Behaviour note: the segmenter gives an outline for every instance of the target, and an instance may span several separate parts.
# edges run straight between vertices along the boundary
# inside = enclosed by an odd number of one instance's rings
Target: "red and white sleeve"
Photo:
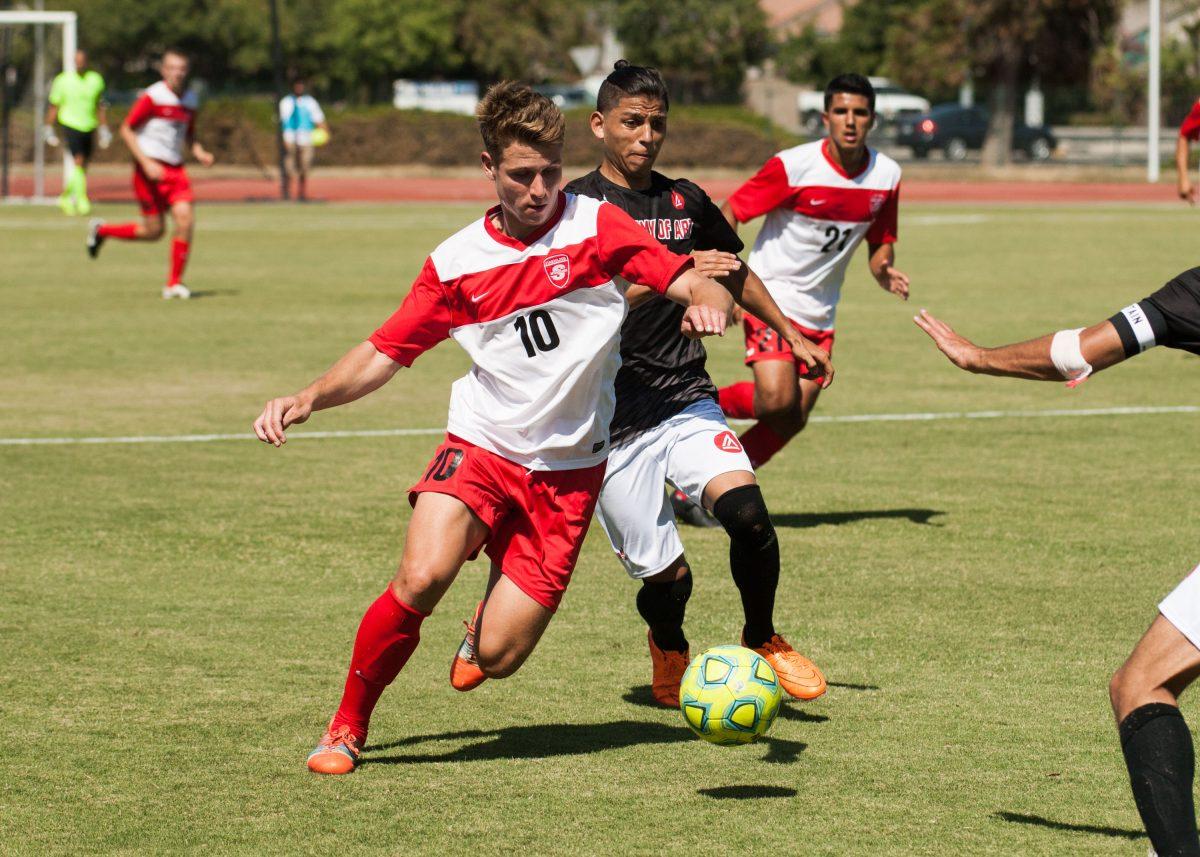
[[[759,171],[736,190],[730,197],[728,201],[738,222],[746,222],[782,206],[791,200],[796,190],[791,186],[782,160],[776,156],[768,160]]]
[[[1189,113],[1185,118],[1180,128],[1180,135],[1190,141],[1195,141],[1200,140],[1200,100],[1197,100]]]
[[[147,94],[143,93],[135,102],[123,123],[135,131],[139,128],[153,115],[153,103],[151,99]]]
[[[369,339],[377,350],[404,366],[409,367],[423,353],[449,337],[452,326],[451,311],[446,300],[444,290],[431,259],[427,259],[411,290],[399,308]]]
[[[651,236],[646,229],[638,225],[626,212],[608,202],[600,204],[597,216],[597,247],[602,269],[611,277],[620,276],[632,283],[646,286],[663,294],[679,274],[694,264],[691,256],[674,254]]]
[[[875,217],[867,233],[866,238],[869,244],[875,245],[894,243],[898,240],[898,203],[900,192],[899,182],[889,193],[886,201]]]

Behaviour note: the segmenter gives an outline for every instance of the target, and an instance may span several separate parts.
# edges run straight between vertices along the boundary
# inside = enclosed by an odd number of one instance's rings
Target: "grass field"
[[[631,585],[594,527],[567,598],[539,649],[518,676],[460,695],[447,685],[448,662],[486,579],[483,564],[470,564],[424,629],[422,646],[379,706],[364,766],[350,778],[315,778],[303,761],[336,704],[357,619],[392,574],[409,512],[404,493],[436,447],[436,436],[300,439],[280,451],[249,441],[0,446],[0,730],[0,852],[491,853],[1128,854],[1146,853],[1107,706],[1106,680],[1153,617],[1155,604],[1200,558],[1198,415],[1180,414],[817,423],[760,474],[780,535],[785,565],[776,622],[835,683],[821,701],[787,707],[764,743],[732,750],[693,740],[677,713],[648,705],[648,657]],[[108,244],[97,263],[83,255],[83,224],[42,209],[0,209],[0,439],[245,433],[265,399],[303,385],[394,310],[429,248],[478,213],[473,206],[203,206],[188,284],[202,297],[187,303],[159,300],[167,247]],[[1197,405],[1200,362],[1161,348],[1076,389],[971,377],[953,370],[909,319],[923,305],[987,344],[1102,319],[1195,262],[1196,216],[1183,208],[928,208],[905,209],[899,265],[913,277],[913,305],[904,306],[871,284],[860,254],[845,287],[835,357],[839,374],[817,411],[830,416]],[[366,401],[314,417],[305,431],[443,427],[449,384],[467,364],[448,342]],[[735,640],[741,622],[720,532],[685,532],[698,579],[687,626],[694,650]],[[744,377],[736,335],[711,347],[710,369],[719,382]]]

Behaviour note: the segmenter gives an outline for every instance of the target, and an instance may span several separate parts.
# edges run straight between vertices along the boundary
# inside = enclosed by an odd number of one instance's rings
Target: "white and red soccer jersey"
[[[864,237],[872,244],[896,242],[901,169],[894,160],[869,148],[866,166],[857,175],[849,175],[829,157],[827,139],[786,149],[773,157],[728,199],[736,218],[743,223],[763,214],[767,216],[750,255],[749,266],[758,274],[785,315],[803,327],[820,330],[832,329],[844,274],[853,252]]]
[[[194,92],[190,91],[180,97],[163,81],[159,81],[144,91],[133,105],[125,121],[136,133],[139,148],[148,157],[176,166],[183,164],[185,157],[185,145],[194,128],[195,115],[198,108],[198,100]]]
[[[1180,135],[1190,141],[1195,141],[1200,140],[1200,100],[1198,100],[1183,121],[1180,128]]]
[[[620,329],[628,308],[623,294],[631,281],[662,293],[692,259],[671,253],[618,207],[587,197],[561,193],[557,211],[545,227],[522,242],[498,231],[487,214],[451,237],[433,250],[400,309],[369,338],[378,350],[405,366],[437,343],[451,336],[474,360],[471,371],[453,384],[447,431],[533,471],[591,467],[607,458],[614,401],[613,383],[619,364]]]

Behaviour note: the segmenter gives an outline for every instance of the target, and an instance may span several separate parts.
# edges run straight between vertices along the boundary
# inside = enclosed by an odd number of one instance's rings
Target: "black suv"
[[[932,149],[941,148],[947,160],[962,161],[969,150],[982,148],[988,127],[988,112],[980,107],[963,107],[954,103],[935,106],[926,114],[912,118],[905,118],[899,124],[896,139],[897,144],[911,147],[915,158],[925,158]],[[1046,126],[1030,127],[1019,121],[1014,127],[1013,150],[1025,152],[1032,161],[1044,161],[1050,158],[1057,145],[1057,140]]]

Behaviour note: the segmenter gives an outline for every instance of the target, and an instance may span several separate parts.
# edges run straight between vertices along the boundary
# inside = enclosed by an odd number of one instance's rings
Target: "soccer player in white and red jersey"
[[[1200,100],[1197,100],[1181,124],[1176,146],[1176,158],[1177,188],[1179,197],[1193,206],[1196,202],[1196,193],[1191,181],[1189,173],[1189,144],[1200,140]]]
[[[844,275],[856,247],[865,238],[868,243],[870,272],[884,290],[907,300],[910,279],[893,266],[901,172],[895,161],[867,146],[867,136],[874,118],[875,93],[869,81],[860,75],[848,74],[836,77],[826,86],[823,120],[828,130],[828,138],[782,151],[772,158],[728,199],[721,209],[732,226],[767,215],[749,259],[750,267],[761,277],[772,297],[795,327],[808,339],[830,353],[833,345],[836,308]],[[743,321],[746,345],[745,363],[753,368],[754,382],[735,383],[720,390],[720,403],[725,414],[733,418],[760,420],[739,438],[755,468],[765,463],[805,426],[822,388],[819,378],[807,377],[786,343],[761,320],[746,313]]]
[[[134,104],[120,128],[120,133],[134,159],[133,188],[143,216],[140,222],[109,224],[97,219],[89,224],[87,247],[90,256],[95,259],[105,239],[156,241],[164,235],[164,214],[169,211],[174,222],[174,236],[171,247],[168,275],[162,298],[188,298],[192,295],[182,281],[183,272],[189,255],[194,223],[193,192],[184,164],[187,150],[204,166],[211,166],[215,157],[193,138],[198,101],[196,95],[185,88],[190,66],[187,56],[173,48],[164,53],[161,63],[162,80],[145,90]]]
[[[465,561],[483,549],[492,562],[488,586],[451,666],[450,684],[463,691],[515,672],[530,654],[556,610],[582,547],[604,476],[628,283],[638,283],[687,306],[679,328],[689,337],[722,333],[733,302],[724,287],[694,270],[692,258],[671,253],[615,205],[559,191],[565,121],[550,99],[516,83],[492,86],[476,110],[486,150],[481,157],[485,174],[494,182],[500,204],[433,250],[397,313],[302,392],[270,401],[253,426],[260,440],[281,446],[287,426],[306,420],[312,412],[358,399],[387,382],[398,370],[444,339],[452,338],[473,358],[472,370],[453,385],[446,439],[408,496],[414,508],[398,573],[361,620],[340,705],[307,765],[313,772],[349,774],[357,764],[374,705],[417,647],[422,620],[431,613]]]

